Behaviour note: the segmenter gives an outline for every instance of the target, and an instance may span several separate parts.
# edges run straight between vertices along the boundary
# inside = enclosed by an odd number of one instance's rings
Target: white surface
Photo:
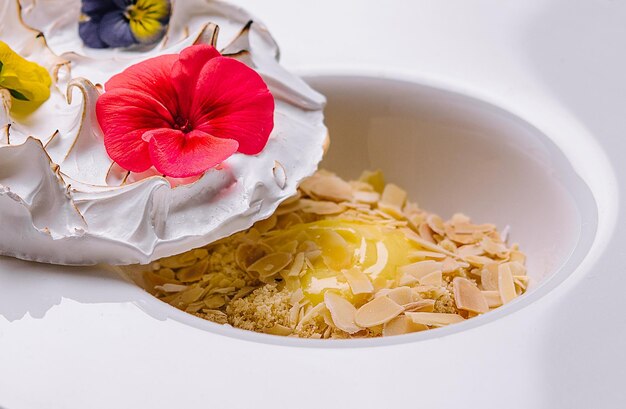
[[[60,269],[5,259],[0,260],[0,405],[6,409],[34,408],[241,407],[396,407],[402,403],[420,407],[543,408],[619,408],[626,403],[623,381],[626,377],[626,332],[623,315],[626,304],[622,289],[626,285],[625,208],[618,195],[626,194],[626,165],[621,157],[626,153],[624,102],[626,91],[626,60],[621,50],[626,49],[626,2],[604,0],[570,1],[408,1],[334,1],[301,2],[248,0],[239,2],[264,19],[282,46],[284,64],[291,68],[370,66],[405,72],[465,90],[513,111],[565,145],[567,156],[577,155],[577,141],[595,137],[605,152],[590,152],[590,158],[606,156],[607,160],[576,163],[579,172],[591,178],[614,171],[618,178],[592,181],[606,187],[595,199],[605,204],[598,227],[606,239],[594,245],[597,258],[589,258],[573,276],[546,297],[516,313],[480,327],[445,337],[387,347],[354,349],[305,349],[254,343],[216,335],[170,320],[152,319],[141,308],[140,292],[125,282],[87,269]]]

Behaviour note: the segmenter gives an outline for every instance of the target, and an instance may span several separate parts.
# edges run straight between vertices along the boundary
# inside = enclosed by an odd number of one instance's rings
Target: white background
[[[0,259],[0,407],[7,409],[42,408],[274,408],[369,407],[592,408],[626,407],[626,222],[622,210],[604,254],[587,272],[576,275],[545,298],[515,314],[474,330],[424,342],[371,349],[304,349],[255,344],[200,331],[174,321],[153,319],[142,312],[136,290],[110,275],[29,264],[6,259]],[[243,0],[238,2],[261,18],[279,41],[285,66],[304,72],[352,67],[403,71],[450,84],[499,103],[550,134],[583,129],[600,142],[616,175],[620,195],[626,192],[626,2],[618,0],[420,1],[333,1]]]

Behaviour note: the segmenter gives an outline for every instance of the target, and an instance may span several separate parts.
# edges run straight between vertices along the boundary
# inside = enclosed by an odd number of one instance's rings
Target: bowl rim
[[[341,340],[321,340],[279,336],[249,331],[211,322],[180,310],[146,293],[151,300],[142,300],[138,306],[147,313],[161,319],[166,318],[212,333],[251,342],[287,347],[340,349],[347,348],[366,348],[418,343],[460,333],[477,328],[514,314],[540,300],[574,276],[580,277],[589,271],[606,246],[616,223],[610,223],[617,218],[617,192],[615,175],[610,165],[596,170],[607,183],[601,187],[607,190],[613,189],[613,196],[605,191],[603,197],[614,197],[616,202],[598,203],[596,192],[573,166],[571,160],[551,136],[501,101],[497,101],[493,98],[464,84],[418,75],[412,72],[384,67],[324,66],[295,70],[297,74],[305,79],[337,77],[361,78],[367,80],[385,80],[393,82],[402,82],[446,93],[480,105],[500,115],[506,116],[526,127],[532,132],[541,137],[541,141],[561,164],[560,168],[571,174],[576,181],[576,188],[563,184],[572,197],[579,213],[583,203],[588,210],[586,214],[581,213],[581,231],[573,249],[563,262],[535,287],[512,302],[487,313],[453,325],[400,336]],[[602,160],[603,151],[595,138],[584,135],[584,145],[578,151],[586,153],[585,158],[590,161]],[[590,152],[597,157],[588,158]]]

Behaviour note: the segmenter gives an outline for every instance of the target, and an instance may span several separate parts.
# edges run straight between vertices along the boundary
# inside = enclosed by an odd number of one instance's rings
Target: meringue
[[[0,38],[22,56],[45,67],[53,79],[50,98],[28,117],[14,116],[5,97],[0,99],[0,254],[31,260],[60,264],[141,264],[204,245],[250,227],[254,222],[269,217],[281,202],[295,193],[299,182],[314,172],[322,158],[327,140],[327,130],[322,120],[325,98],[278,64],[279,49],[267,29],[241,8],[220,1],[180,0],[172,2],[172,14],[167,31],[161,41],[144,49],[91,49],[83,45],[78,33],[80,0],[37,2],[30,0],[4,2],[0,9]],[[141,60],[165,53],[175,53],[192,44],[212,44],[224,54],[238,59],[257,71],[267,84],[275,98],[275,127],[264,150],[256,156],[234,154],[217,169],[208,170],[197,182],[173,188],[168,180],[160,176],[122,172],[106,154],[94,109],[100,85],[113,75]]]

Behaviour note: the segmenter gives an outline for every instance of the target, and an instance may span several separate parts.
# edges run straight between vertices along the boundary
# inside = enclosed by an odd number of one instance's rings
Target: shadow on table
[[[140,306],[153,297],[111,269],[100,266],[85,266],[78,267],[60,266],[31,262],[5,257],[0,257],[0,315],[10,321],[21,320],[27,313],[34,318],[42,318],[54,306],[60,304],[63,299],[68,299],[83,303],[110,303],[133,302]],[[154,317],[161,320],[167,317]]]
[[[621,176],[619,191],[626,193],[626,168],[624,160],[626,153],[626,48],[626,5],[619,1],[576,2],[568,0],[557,0],[546,3],[527,25],[522,45],[537,78],[595,137],[601,138],[617,174]],[[542,365],[546,370],[540,374],[545,390],[546,408],[605,408],[626,407],[626,391],[623,382],[626,377],[626,329],[624,315],[626,307],[626,231],[626,215],[621,213],[617,222],[617,228],[605,255],[590,273],[549,310],[553,318],[546,333],[545,355],[538,358],[549,365]]]

